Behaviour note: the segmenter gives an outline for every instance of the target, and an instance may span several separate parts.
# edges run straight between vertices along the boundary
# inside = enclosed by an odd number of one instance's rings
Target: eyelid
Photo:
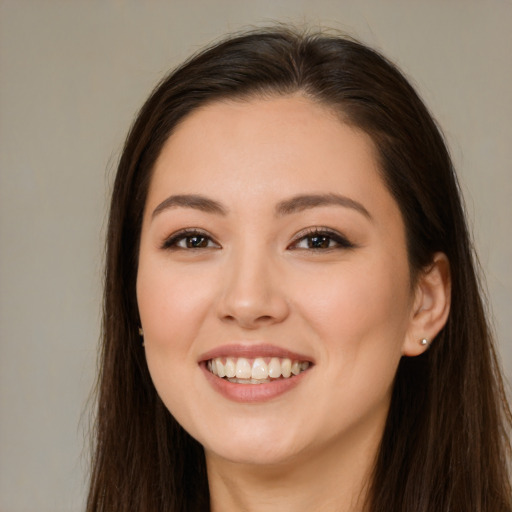
[[[304,229],[295,234],[291,242],[287,247],[288,250],[308,250],[308,249],[295,247],[299,242],[308,237],[317,236],[325,236],[331,238],[337,245],[333,247],[318,249],[308,248],[313,251],[324,252],[331,250],[356,248],[356,244],[352,243],[345,235],[334,229],[322,226],[312,226]],[[180,249],[189,250],[212,249],[212,247],[183,248],[178,246],[177,242],[188,237],[199,236],[207,238],[209,242],[215,244],[216,248],[222,248],[221,244],[206,230],[199,228],[184,228],[172,233],[164,239],[161,245],[161,249],[168,250],[174,249],[178,250]]]
[[[177,231],[166,237],[163,241],[161,245],[161,249],[168,250],[176,249],[177,250],[182,249],[186,250],[203,249],[210,249],[213,247],[199,248],[190,248],[186,249],[178,246],[176,243],[180,240],[184,238],[195,236],[202,236],[208,239],[212,242],[219,248],[221,248],[221,246],[211,234],[203,229],[199,228],[185,228]]]
[[[322,226],[314,226],[302,230],[295,234],[291,242],[286,249],[291,250],[308,250],[322,252],[339,249],[352,249],[356,247],[356,244],[352,243],[345,235],[334,229]],[[337,246],[323,249],[301,249],[294,246],[309,236],[325,236],[329,237],[337,243]]]

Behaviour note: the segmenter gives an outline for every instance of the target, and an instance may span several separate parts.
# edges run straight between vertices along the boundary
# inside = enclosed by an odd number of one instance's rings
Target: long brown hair
[[[413,277],[430,264],[435,251],[445,252],[450,262],[452,274],[452,304],[447,324],[424,355],[414,358],[402,358],[397,373],[387,423],[375,465],[367,503],[368,511],[419,512],[512,512],[511,488],[507,472],[511,418],[486,315],[456,177],[440,131],[417,94],[396,67],[375,51],[349,38],[319,34],[305,34],[281,27],[231,37],[193,57],[161,82],[142,108],[128,136],[120,161],[112,197],[107,243],[103,329],[92,474],[87,512],[140,511],[192,512],[210,509],[203,448],[177,424],[160,400],[151,381],[138,331],[138,313],[135,290],[142,215],[153,166],[166,140],[183,117],[207,103],[225,98],[240,99],[300,93],[335,110],[342,120],[370,134],[378,150],[381,172],[400,208],[405,222],[410,266]]]

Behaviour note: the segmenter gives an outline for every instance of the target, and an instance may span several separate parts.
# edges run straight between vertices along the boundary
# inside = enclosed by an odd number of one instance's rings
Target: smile
[[[298,375],[308,369],[311,364],[307,361],[293,360],[289,358],[269,357],[258,357],[254,358],[236,357],[217,357],[207,361],[206,366],[209,372],[216,376],[227,380],[232,383],[241,384],[262,384],[290,378]]]

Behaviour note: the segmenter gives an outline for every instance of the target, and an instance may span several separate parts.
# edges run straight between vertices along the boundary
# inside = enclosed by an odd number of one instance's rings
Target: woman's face
[[[204,446],[207,454],[233,461],[262,464],[296,460],[324,451],[359,449],[378,443],[388,410],[392,383],[410,331],[413,304],[403,222],[398,206],[381,180],[371,139],[363,133],[344,124],[324,107],[298,96],[235,102],[217,102],[191,113],[169,138],[155,166],[144,212],[137,283],[137,294],[148,366],[158,394],[179,423]]]

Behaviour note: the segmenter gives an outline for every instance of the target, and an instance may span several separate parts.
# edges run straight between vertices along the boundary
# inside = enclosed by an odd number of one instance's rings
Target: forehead
[[[301,96],[290,96],[242,101],[214,102],[193,112],[179,124],[164,146],[155,166],[147,203],[154,203],[165,198],[165,194],[192,193],[202,192],[221,200],[225,198],[276,202],[286,196],[308,192],[351,194],[356,201],[368,196],[389,195],[381,177],[373,142],[367,134],[342,122],[339,115],[326,107]]]

